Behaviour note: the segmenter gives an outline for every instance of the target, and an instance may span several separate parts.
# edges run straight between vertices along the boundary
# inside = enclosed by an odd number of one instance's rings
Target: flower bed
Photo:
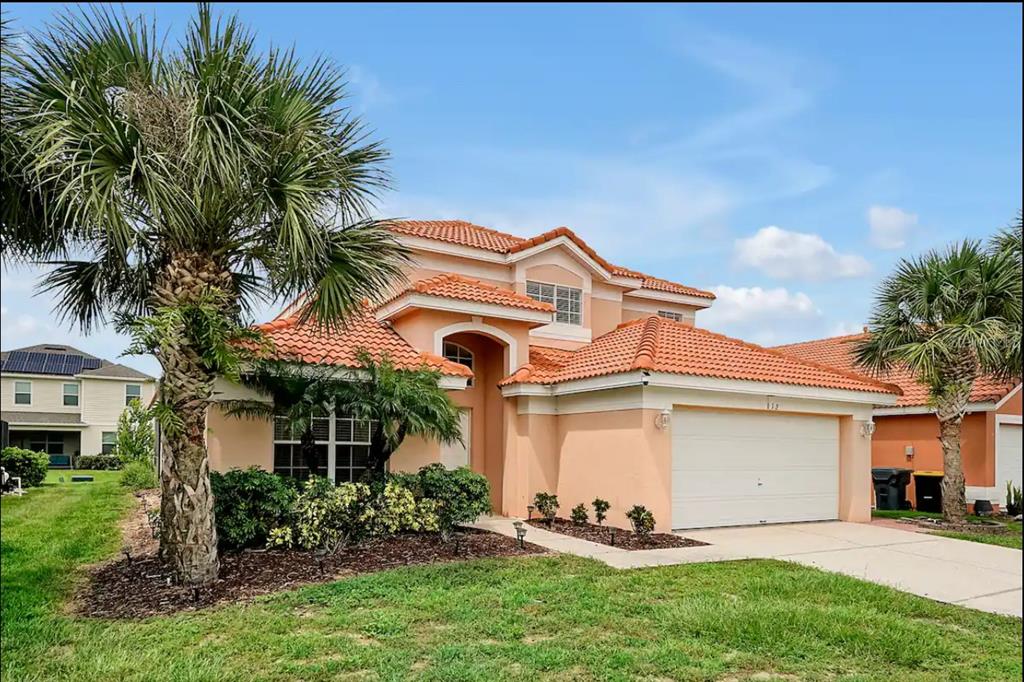
[[[527,522],[535,527],[598,543],[617,547],[628,550],[640,550],[704,546],[706,543],[667,533],[653,533],[644,538],[630,530],[608,526],[598,525],[590,523],[579,524],[563,518],[555,518],[550,526],[544,519],[534,519]],[[612,542],[612,533],[614,529],[614,542]]]

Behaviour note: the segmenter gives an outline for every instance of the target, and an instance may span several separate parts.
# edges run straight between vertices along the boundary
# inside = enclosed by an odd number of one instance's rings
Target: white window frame
[[[447,340],[443,342],[443,356],[448,360],[465,366],[474,372],[474,364],[475,360],[473,352],[460,344]],[[474,377],[469,377],[466,384],[467,388],[472,387]]]
[[[101,431],[101,450],[100,454],[105,455],[112,455],[116,449],[117,443],[117,431]],[[106,451],[107,446],[110,446],[110,452]],[[110,437],[109,442],[107,442],[108,436]]]
[[[13,384],[14,396],[13,395],[14,405],[19,406],[32,406],[33,386],[32,381],[26,380],[15,380]],[[18,402],[18,395],[28,395],[28,402]],[[28,387],[27,393],[24,391],[19,391],[19,385],[27,385]]]
[[[327,445],[327,478],[337,484],[338,459],[348,455],[348,465],[339,467],[349,471],[349,480],[352,480],[352,471],[356,469],[365,469],[369,467],[353,467],[351,459],[352,446],[369,446],[374,424],[368,421],[355,419],[335,412],[331,415],[313,418],[328,421],[328,432],[327,439],[316,439],[316,445]],[[277,439],[276,420],[284,418],[278,414],[274,419],[274,431],[273,446],[284,445],[294,446],[301,445],[301,439]],[[350,437],[344,440],[338,438],[341,431],[338,427],[340,423],[347,423]],[[291,474],[296,468],[303,469],[294,465],[295,450],[292,451],[292,464],[288,468]],[[272,470],[280,475],[290,475],[279,471],[279,467],[272,461]],[[366,426],[357,427],[357,424]],[[361,438],[365,433],[365,439]]]
[[[62,383],[62,406],[67,407],[79,407],[81,402],[80,393],[80,384],[76,382]],[[67,401],[69,397],[74,397],[74,403],[70,405]],[[68,388],[74,388],[74,393],[68,393]]]
[[[130,404],[132,400],[139,400],[140,404],[142,401],[142,384],[136,383],[125,383],[125,404],[126,408]],[[129,394],[128,390],[131,387],[138,387],[138,394],[137,396]]]
[[[683,314],[675,311],[663,310],[659,309],[657,312],[657,316],[677,322],[682,322],[684,318]]]
[[[584,306],[583,289],[576,287],[535,280],[526,280],[526,295],[536,301],[549,303],[555,307],[554,318],[554,323],[575,326],[583,326],[584,322],[583,310]],[[567,301],[570,306],[574,303],[573,296],[578,296],[578,310],[559,310],[559,304],[562,300]]]

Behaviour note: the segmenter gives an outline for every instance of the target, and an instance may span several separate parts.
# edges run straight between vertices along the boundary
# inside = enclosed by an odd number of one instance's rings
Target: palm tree
[[[282,419],[288,434],[299,434],[301,455],[311,474],[327,464],[321,460],[316,444],[315,420],[332,414],[337,387],[341,380],[335,367],[328,365],[297,363],[274,359],[260,361],[241,375],[241,383],[271,400],[229,400],[221,403],[227,416],[239,418]]]
[[[363,373],[359,380],[344,382],[338,386],[335,398],[337,407],[348,412],[355,418],[373,422],[369,455],[368,472],[372,479],[381,480],[385,474],[387,462],[407,436],[419,436],[446,444],[461,442],[462,438],[458,408],[445,390],[439,386],[439,373],[426,367],[414,370],[398,370],[386,355],[376,358],[364,350],[356,354]]]
[[[241,361],[236,340],[254,336],[245,330],[245,313],[255,301],[305,297],[303,320],[334,327],[365,298],[377,301],[400,275],[408,254],[382,225],[366,218],[377,191],[386,186],[385,151],[343,107],[344,85],[339,69],[321,59],[303,66],[289,50],[257,51],[253,35],[234,18],[215,19],[202,4],[179,44],[167,48],[153,25],[102,9],[66,16],[47,29],[27,34],[3,75],[3,144],[17,155],[4,161],[3,198],[13,195],[35,210],[2,210],[0,232],[5,260],[42,260],[54,266],[45,288],[58,295],[57,314],[88,331],[110,316],[136,339],[130,351],[153,353],[164,369],[156,415],[163,429],[161,547],[180,581],[204,584],[217,577],[218,562],[205,439],[205,418],[215,375],[237,375]]]
[[[966,515],[964,478],[960,451],[961,425],[975,379],[983,374],[1008,379],[1021,376],[1021,264],[1010,249],[983,248],[978,242],[966,242],[899,262],[894,273],[881,283],[869,325],[869,335],[855,348],[856,362],[872,372],[883,374],[896,366],[906,366],[927,389],[938,419],[944,466],[942,493],[944,518],[949,522],[961,523]]]

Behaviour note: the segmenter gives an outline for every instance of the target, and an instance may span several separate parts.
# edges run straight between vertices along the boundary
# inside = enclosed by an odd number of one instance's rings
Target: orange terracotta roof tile
[[[718,378],[755,381],[880,393],[899,393],[899,388],[860,375],[801,360],[770,349],[655,316],[625,323],[574,352],[530,347],[530,363],[502,381],[502,385],[521,383],[549,384],[639,370]]]
[[[414,369],[427,366],[449,376],[472,376],[471,370],[465,366],[432,354],[417,351],[392,329],[376,321],[367,304],[358,312],[350,316],[341,331],[317,329],[313,324],[298,324],[297,316],[276,319],[256,327],[273,346],[275,357],[302,362],[334,365],[357,369],[360,365],[356,353],[364,349],[375,356],[386,355],[401,369]]]
[[[445,273],[431,278],[417,281],[408,289],[400,293],[396,298],[411,292],[445,298],[507,306],[516,308],[546,312],[552,312],[556,309],[550,303],[538,301],[516,292],[453,273]]]
[[[699,297],[712,300],[716,297],[713,293],[651,276],[640,272],[609,263],[568,227],[559,227],[531,238],[523,238],[460,220],[407,220],[393,222],[390,229],[401,234],[438,240],[454,244],[478,248],[499,253],[516,253],[560,237],[566,237],[613,275],[640,280],[640,288]]]
[[[856,343],[867,338],[867,333],[862,333],[778,346],[773,349],[795,357],[843,370],[868,374],[866,370],[859,368],[856,364],[853,350]],[[929,392],[926,386],[918,382],[911,372],[904,368],[895,368],[889,372],[878,377],[881,380],[899,386],[903,393],[897,403],[898,407],[923,406],[928,404]],[[987,377],[981,377],[975,381],[970,398],[971,403],[997,402],[1020,382],[1006,382]]]

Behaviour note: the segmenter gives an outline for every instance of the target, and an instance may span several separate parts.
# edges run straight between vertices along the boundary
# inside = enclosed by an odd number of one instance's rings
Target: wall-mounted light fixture
[[[861,422],[860,430],[861,436],[865,438],[870,438],[874,434],[876,424],[872,421]]]
[[[672,413],[670,409],[666,408],[661,411],[655,418],[655,426],[660,430],[666,430],[669,426],[671,422],[671,415]]]

